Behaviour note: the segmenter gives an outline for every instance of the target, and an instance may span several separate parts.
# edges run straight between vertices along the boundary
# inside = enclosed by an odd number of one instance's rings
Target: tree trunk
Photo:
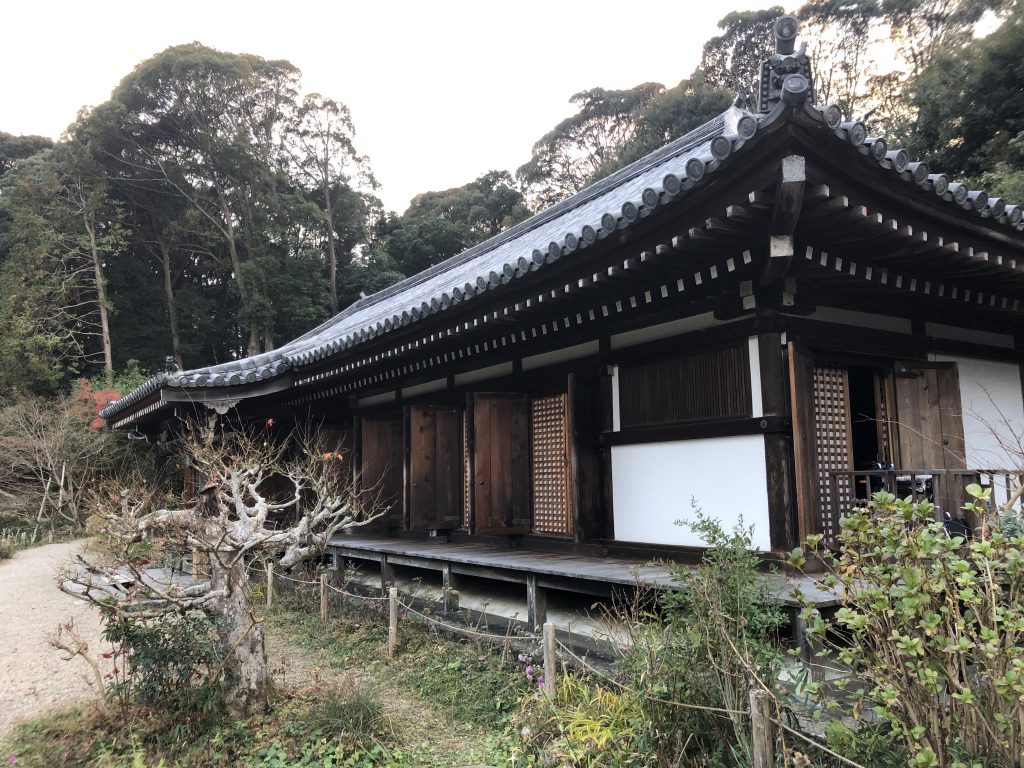
[[[226,654],[224,665],[224,685],[225,705],[229,713],[236,718],[246,716],[265,709],[271,680],[263,633],[251,610],[248,593],[248,578],[245,563],[241,560],[228,570],[223,567],[216,556],[211,556],[211,587],[215,590],[224,590],[227,594],[217,602],[221,621],[219,632]]]
[[[231,213],[224,195],[221,191],[217,189],[220,206],[225,228],[224,233],[226,238],[232,269],[238,287],[243,313],[250,307],[250,294],[242,272],[233,223],[231,219]],[[251,319],[249,325],[248,355],[252,356],[260,353],[260,334],[257,322]]]
[[[172,353],[179,369],[184,369],[180,346],[180,339],[177,322],[175,298],[173,291],[170,261],[170,249],[167,243],[161,238],[159,242],[161,257],[161,267],[163,278],[164,295],[167,309],[172,346]]]
[[[109,324],[106,287],[102,264],[93,224],[87,213],[82,216],[89,239],[90,253],[92,261],[97,293],[97,300],[100,314],[101,332],[104,360],[104,377],[107,388],[111,388],[113,384],[113,373],[111,341]]]
[[[332,202],[330,192],[329,176],[325,171],[324,178],[324,192],[326,233],[328,245],[329,288],[332,316],[337,314],[339,310],[337,286],[337,261],[333,223]]]

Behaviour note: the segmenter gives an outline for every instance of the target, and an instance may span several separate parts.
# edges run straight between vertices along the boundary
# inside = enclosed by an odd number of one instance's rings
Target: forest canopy
[[[81,110],[59,141],[0,132],[0,360],[0,391],[56,392],[81,375],[111,380],[128,366],[152,373],[170,364],[186,369],[265,352],[317,325],[359,299],[473,246],[699,126],[751,92],[760,62],[775,50],[770,24],[787,10],[799,16],[813,61],[817,100],[837,105],[948,172],[1010,199],[1024,200],[1024,35],[1020,0],[812,0],[799,7],[728,13],[719,23],[719,34],[705,42],[699,67],[673,87],[649,81],[628,89],[590,88],[569,97],[574,111],[536,141],[528,158],[516,171],[493,169],[457,188],[419,193],[402,214],[384,210],[369,158],[359,152],[355,121],[344,103],[330,96],[303,92],[300,70],[290,62],[220,51],[195,42],[166,49],[136,66],[116,87],[106,103]],[[981,23],[996,31],[978,36]]]

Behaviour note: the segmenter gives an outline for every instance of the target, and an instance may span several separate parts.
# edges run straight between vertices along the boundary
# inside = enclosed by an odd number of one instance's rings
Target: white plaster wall
[[[731,530],[742,514],[745,527],[753,525],[753,545],[756,550],[771,550],[767,499],[764,439],[761,434],[729,437],[620,446],[612,447],[614,530],[615,540],[672,545],[704,546],[704,542],[685,526],[674,525],[676,520],[692,517],[691,498],[705,514],[717,518],[726,530]]]
[[[1015,444],[1024,430],[1024,400],[1022,396],[1020,370],[1016,364],[949,355],[931,355],[935,362],[953,362],[957,363],[963,415],[967,467],[998,469],[1019,466],[1021,459],[1008,454],[993,433],[995,431]]]

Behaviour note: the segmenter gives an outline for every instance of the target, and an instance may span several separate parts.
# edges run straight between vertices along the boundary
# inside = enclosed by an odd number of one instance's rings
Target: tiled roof
[[[946,201],[1014,231],[1024,230],[1024,209],[949,180],[943,173],[933,173],[925,162],[912,162],[904,149],[890,149],[882,138],[868,137],[862,123],[844,122],[837,107],[807,104],[794,108],[780,101],[771,111],[755,114],[735,105],[706,124],[545,211],[464,252],[354,304],[321,325],[272,352],[209,367],[157,375],[121,399],[108,405],[99,415],[108,420],[166,387],[179,388],[231,387],[275,378],[289,369],[306,366],[487,293],[590,246],[614,232],[630,227],[657,207],[703,185],[724,159],[740,150],[758,132],[796,112],[809,117],[837,138],[859,147],[867,162],[873,161]]]

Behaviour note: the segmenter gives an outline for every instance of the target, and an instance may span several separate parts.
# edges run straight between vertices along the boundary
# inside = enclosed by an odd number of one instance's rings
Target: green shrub
[[[217,713],[220,702],[221,664],[224,653],[214,621],[198,610],[183,615],[171,614],[142,618],[128,614],[109,614],[104,627],[104,637],[116,648],[111,654],[115,665],[113,680],[108,689],[109,696],[125,708],[133,704],[158,708],[171,714],[202,716]]]
[[[619,689],[571,673],[560,676],[555,699],[550,700],[538,692],[525,694],[516,724],[527,752],[542,764],[579,766],[583,768],[617,768],[621,766],[645,766],[654,764],[650,739],[651,727],[640,695],[632,691]]]
[[[694,520],[686,522],[709,546],[697,568],[669,565],[677,589],[661,593],[661,613],[636,616],[631,623],[631,647],[624,655],[623,663],[628,685],[644,693],[644,706],[652,727],[653,744],[660,764],[672,765],[684,757],[703,756],[706,764],[748,764],[751,758],[749,717],[742,713],[748,710],[751,689],[775,685],[783,657],[776,643],[777,630],[784,621],[782,606],[773,596],[757,555],[752,552],[752,529],[739,523],[730,531],[696,509]],[[724,713],[689,708],[678,703],[718,708]]]
[[[942,523],[933,521],[934,506],[926,502],[916,504],[884,492],[875,494],[869,504],[843,520],[836,553],[820,551],[822,559],[831,567],[823,585],[842,594],[842,606],[831,623],[807,610],[811,634],[824,639],[832,623],[849,635],[850,642],[837,648],[839,660],[853,670],[855,679],[864,682],[852,692],[854,718],[867,710],[889,726],[916,766],[962,766],[981,759],[996,765],[1021,765],[1024,748],[1024,535],[1008,536],[1000,526],[983,524],[973,540],[948,535]],[[967,488],[980,502],[967,506],[984,516],[989,492],[975,485]],[[804,554],[799,549],[790,556],[793,563],[801,566]],[[820,536],[807,542],[814,549],[820,548]]]

